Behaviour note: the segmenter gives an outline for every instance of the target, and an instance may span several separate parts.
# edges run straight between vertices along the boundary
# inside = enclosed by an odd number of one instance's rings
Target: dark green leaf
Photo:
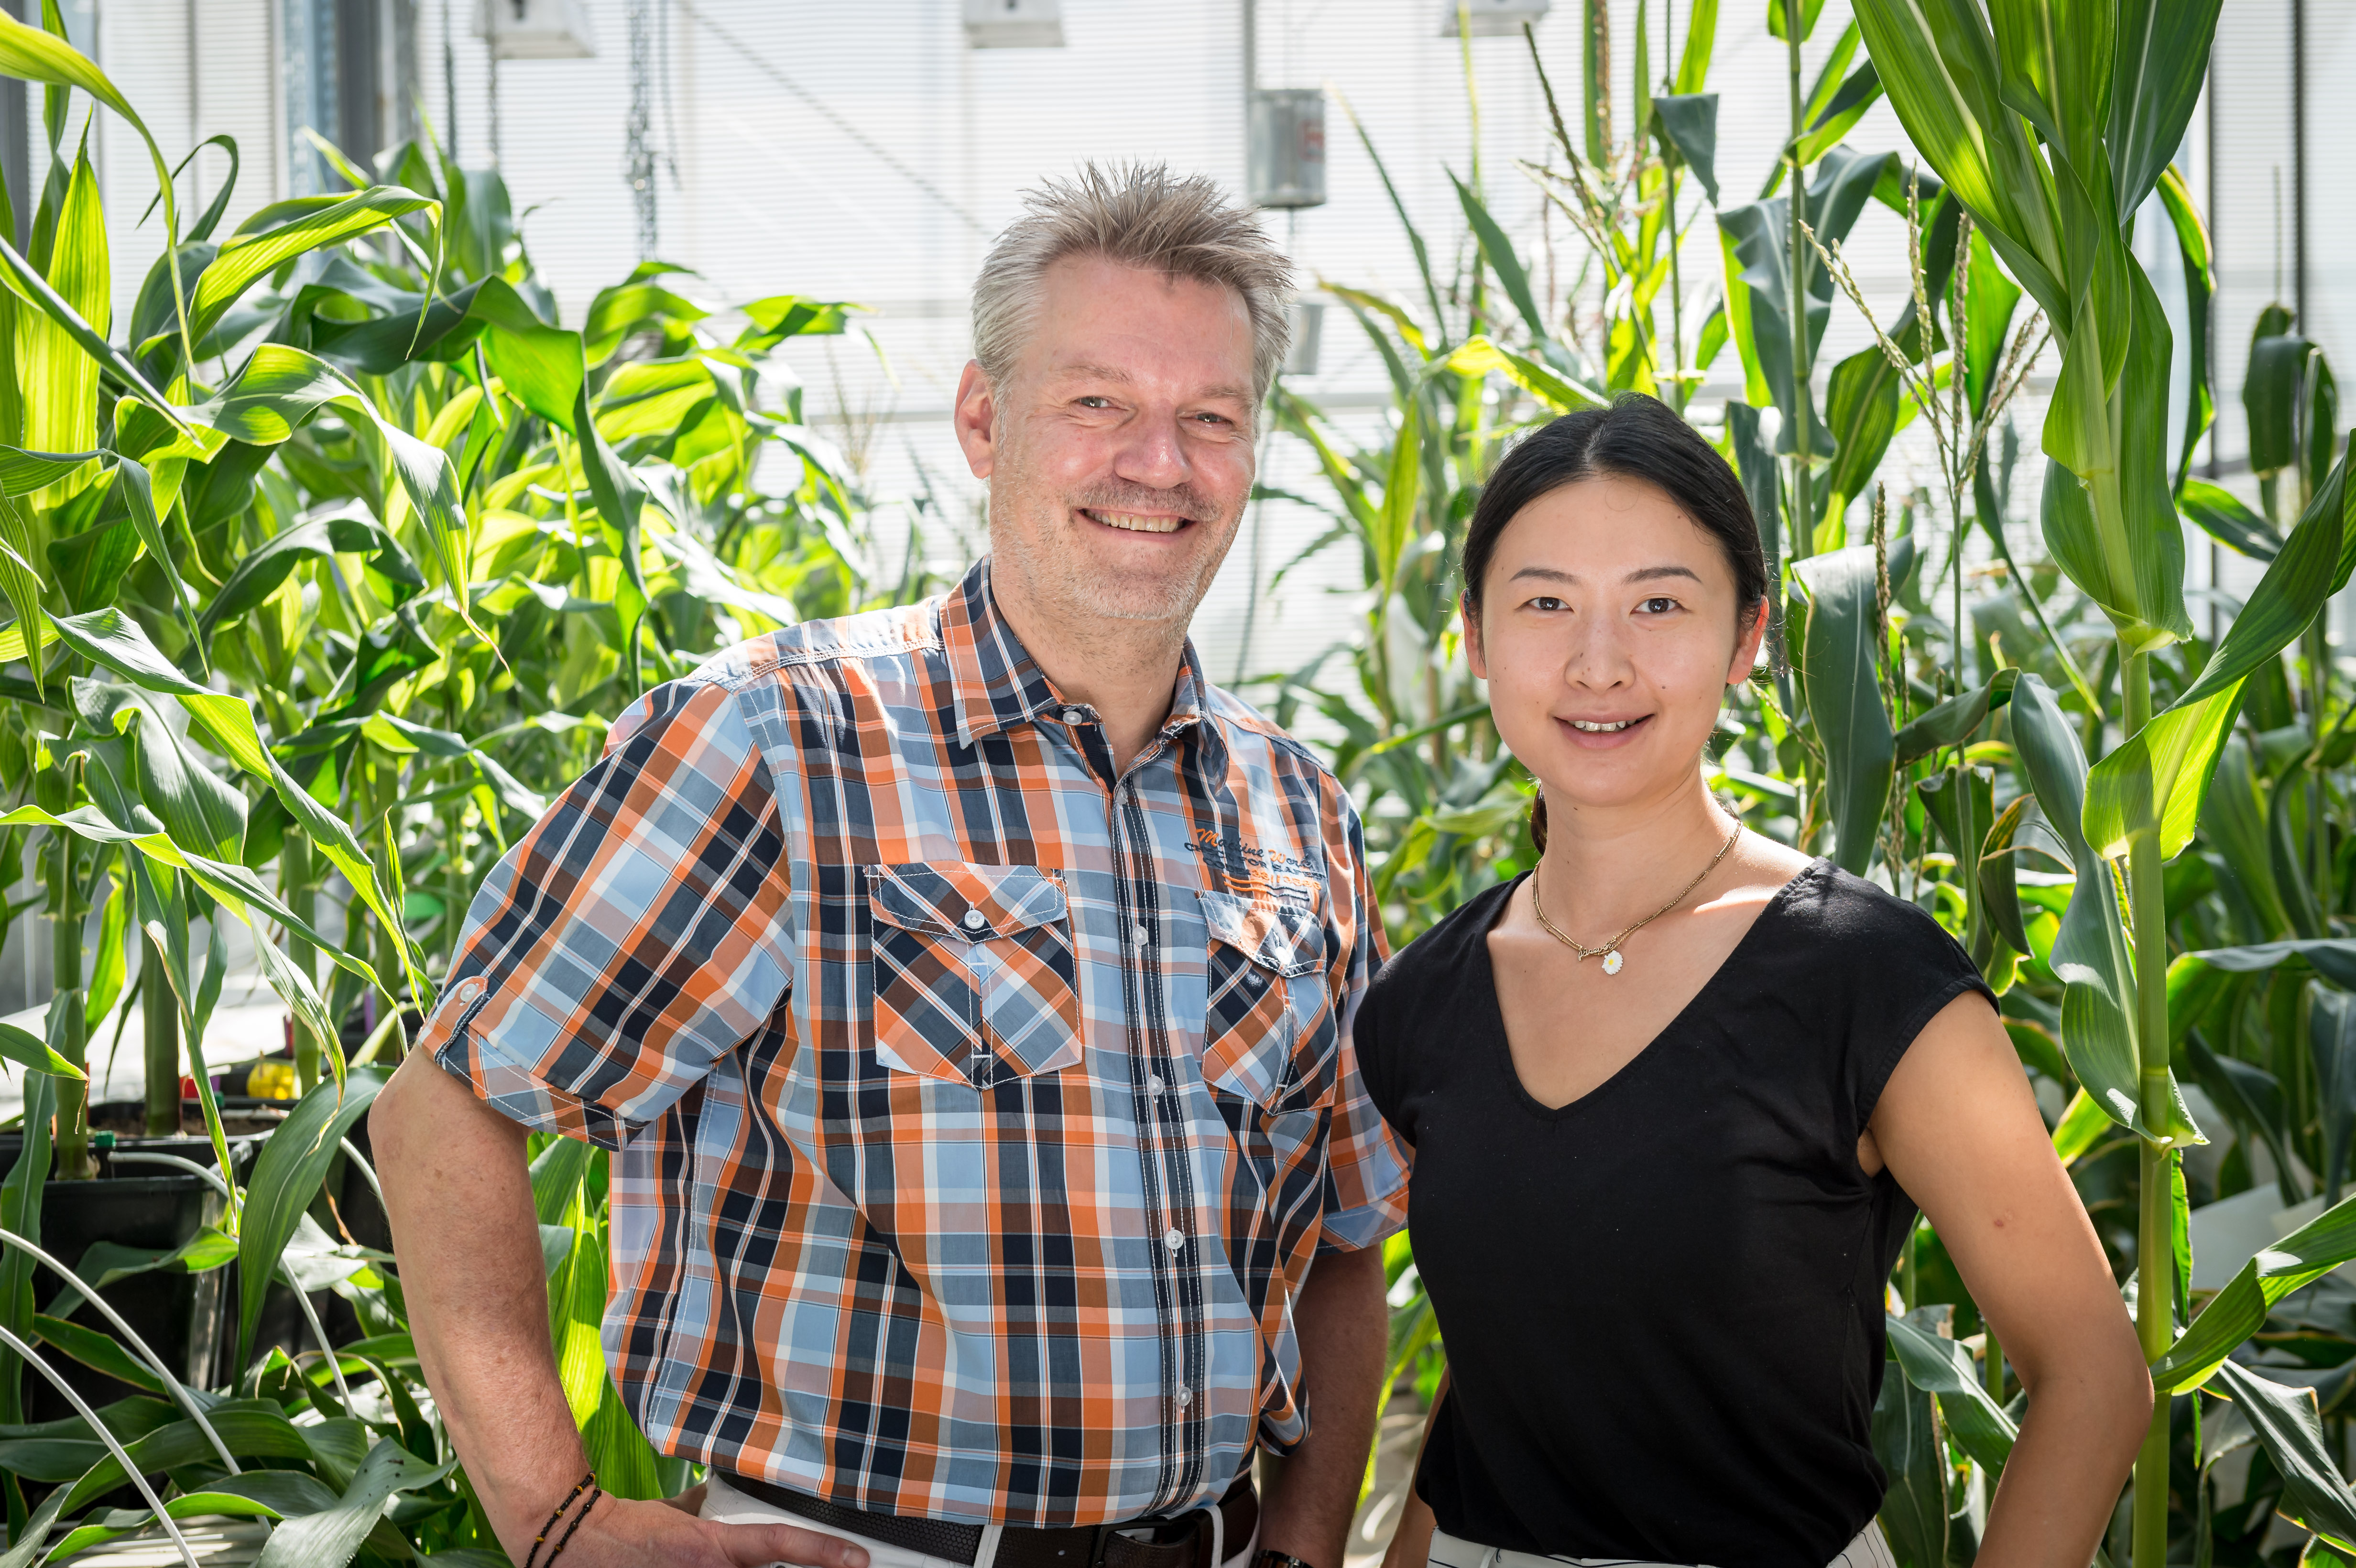
[[[331,1164],[340,1154],[339,1140],[367,1110],[386,1078],[380,1071],[362,1069],[351,1072],[341,1084],[323,1081],[304,1096],[262,1147],[249,1185],[240,1239],[240,1364],[249,1360],[268,1284],[287,1243]]]
[[[2263,561],[2273,561],[2281,548],[2281,537],[2271,525],[2224,489],[2201,479],[2189,479],[2179,488],[2179,505],[2184,516],[2215,539],[2243,555]]]
[[[2356,1198],[2335,1205],[2251,1259],[2208,1305],[2152,1369],[2155,1387],[2167,1393],[2200,1386],[2229,1365],[2227,1357],[2262,1326],[2274,1305],[2297,1289],[2356,1257]]]
[[[2033,795],[2024,794],[2015,798],[1996,818],[1984,839],[1978,867],[1977,887],[1982,907],[1999,933],[2017,954],[2032,953],[2020,909],[2017,877],[2019,857],[2015,848],[2019,830]]]
[[[1900,374],[1876,345],[1843,359],[1833,368],[1826,394],[1825,418],[1837,452],[1825,481],[1829,507],[1837,507],[1863,495],[1895,432],[1900,411]]]
[[[2266,475],[2290,466],[2296,456],[2298,443],[2298,406],[2301,389],[2316,346],[2303,337],[2286,334],[2258,337],[2253,342],[2243,388],[2250,466],[2254,472]]]
[[[2356,1552],[2356,1498],[2340,1474],[2323,1434],[2314,1390],[2285,1386],[2228,1360],[2216,1367],[2213,1390],[2230,1397],[2250,1425],[2286,1484],[2277,1510],[2309,1530],[2319,1531],[2341,1547]]]
[[[2180,146],[2207,75],[2211,48],[2222,0],[2123,0],[2117,6],[2117,30],[2112,56],[2107,137],[2116,223],[2128,224]]]
[[[1941,1412],[1956,1445],[1994,1477],[2001,1472],[2019,1435],[2017,1425],[1988,1395],[1976,1374],[1969,1351],[1954,1340],[1931,1333],[1901,1317],[1888,1317],[1885,1323],[1890,1352],[1910,1384],[1938,1398]]]
[[[1652,100],[1653,111],[1660,134],[1699,178],[1713,207],[1719,201],[1719,187],[1715,173],[1718,96],[1715,92],[1655,96]]]
[[[397,1492],[412,1491],[439,1480],[456,1467],[456,1460],[439,1466],[429,1465],[389,1439],[374,1444],[336,1506],[292,1520],[275,1531],[255,1563],[255,1568],[346,1568],[373,1530],[388,1499]]]
[[[1836,832],[1835,861],[1854,874],[1862,874],[1873,857],[1892,777],[1894,737],[1879,684],[1876,554],[1872,546],[1858,546],[1807,558],[1793,569],[1808,591],[1810,606],[1804,653],[1811,715],[1826,753],[1830,816]],[[1892,583],[1902,581],[1911,571],[1913,544],[1910,534],[1890,546],[1888,567]]]
[[[36,1315],[33,1324],[42,1341],[85,1367],[135,1388],[160,1395],[169,1392],[149,1365],[104,1333],[53,1317]]]

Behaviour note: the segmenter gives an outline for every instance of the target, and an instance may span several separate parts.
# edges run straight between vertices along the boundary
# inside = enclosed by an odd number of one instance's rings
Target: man
[[[1235,537],[1252,485],[1256,415],[1285,347],[1286,264],[1205,179],[1092,168],[1037,194],[983,263],[955,424],[973,472],[990,484],[991,552],[945,598],[757,638],[649,695],[616,726],[606,752],[486,880],[439,1007],[370,1116],[421,1360],[486,1512],[519,1564],[547,1521],[566,1565],[794,1563],[851,1568],[1208,1568],[1256,1557],[1260,1568],[1337,1568],[1368,1445],[1386,1332],[1378,1245],[1404,1219],[1405,1162],[1360,1083],[1348,1023],[1381,948],[1354,810],[1306,749],[1206,682],[1185,627]],[[667,1505],[569,1492],[588,1470],[552,1362],[524,1148],[527,1129],[557,1131],[620,1150],[612,1168],[614,1290],[603,1338],[616,1381],[657,1447],[711,1467],[704,1491]],[[1290,1455],[1271,1497],[1255,1505],[1248,1465],[1256,1441]]]

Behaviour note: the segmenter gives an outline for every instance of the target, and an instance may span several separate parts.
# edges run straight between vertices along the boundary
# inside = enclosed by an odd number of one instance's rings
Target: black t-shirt
[[[1480,894],[1399,953],[1375,981],[1355,1019],[1356,1051],[1375,1102],[1415,1152],[1409,1221],[1416,1261],[1437,1313],[1451,1374],[1416,1482],[1448,1533],[1504,1550],[1756,1568],[1821,1568],[1877,1513],[1886,1483],[1869,1431],[1884,1360],[1884,1285],[1917,1211],[1889,1172],[1865,1176],[1855,1147],[1894,1067],[1923,1025],[1961,992],[1988,989],[1961,947],[1926,913],[1819,859],[1773,897],[1716,975],[1641,1054],[1579,1101],[1550,1110],[1526,1093],[1511,1063],[1485,938],[1505,910],[1513,883]]]

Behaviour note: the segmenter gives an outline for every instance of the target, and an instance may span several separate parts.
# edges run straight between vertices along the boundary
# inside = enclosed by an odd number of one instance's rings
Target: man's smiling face
[[[1016,594],[1042,615],[1184,622],[1201,600],[1235,536],[1253,482],[1254,341],[1247,304],[1234,289],[1090,257],[1069,257],[1048,269],[1029,338],[1008,384],[989,388],[969,367],[960,402],[985,395],[992,403],[987,433],[960,424],[974,472],[990,480],[993,577],[1001,595]]]

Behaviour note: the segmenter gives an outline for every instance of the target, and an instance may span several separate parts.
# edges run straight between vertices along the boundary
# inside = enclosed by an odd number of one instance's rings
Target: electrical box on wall
[[[1326,201],[1324,101],[1322,89],[1270,89],[1253,91],[1249,101],[1248,139],[1249,199],[1259,208],[1297,208],[1321,206]]]
[[[597,52],[594,30],[584,0],[477,0],[474,33],[489,42],[494,57],[500,59],[530,59],[594,58]]]
[[[1518,35],[1524,24],[1536,25],[1550,12],[1550,0],[1467,0],[1460,11],[1459,0],[1444,0],[1440,31],[1442,37],[1460,37],[1460,21],[1467,22],[1472,37]]]
[[[977,48],[1063,48],[1066,42],[1062,27],[1061,0],[964,0],[964,24],[969,46]]]

